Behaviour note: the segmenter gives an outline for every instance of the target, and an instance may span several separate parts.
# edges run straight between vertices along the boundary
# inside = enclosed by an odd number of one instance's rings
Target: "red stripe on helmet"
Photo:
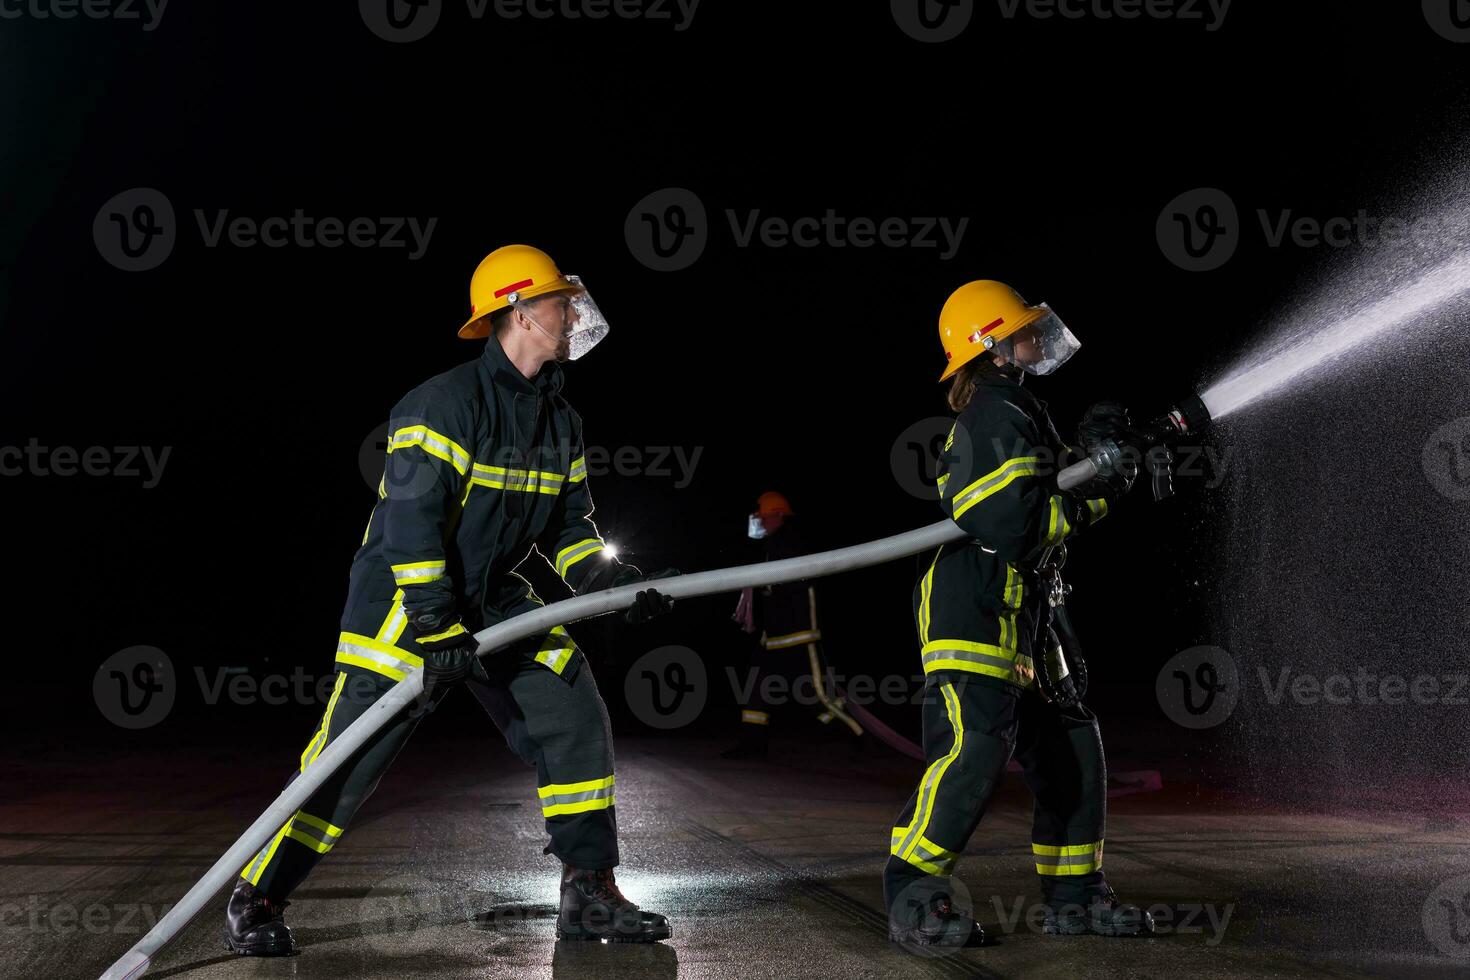
[[[531,278],[510,284],[498,290],[494,294],[494,298],[500,298],[510,293],[533,285],[534,281]]]
[[[1004,316],[995,320],[989,324],[981,328],[978,333],[982,336],[1003,325],[1005,321]]]

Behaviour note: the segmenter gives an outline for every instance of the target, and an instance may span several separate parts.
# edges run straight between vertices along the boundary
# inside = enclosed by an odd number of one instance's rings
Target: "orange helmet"
[[[781,493],[769,491],[758,496],[758,508],[756,513],[761,516],[773,516],[777,515],[794,516],[794,512],[788,500]]]

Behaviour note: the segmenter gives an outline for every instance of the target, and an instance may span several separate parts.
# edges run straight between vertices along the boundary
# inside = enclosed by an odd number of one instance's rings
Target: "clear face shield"
[[[511,305],[529,319],[546,335],[558,341],[558,360],[574,361],[582,357],[602,340],[609,332],[609,325],[581,281],[580,277],[568,275],[564,278],[576,288],[557,292],[520,301],[513,300]]]
[[[991,352],[999,356],[1030,374],[1042,376],[1052,374],[1080,348],[1080,343],[1050,307],[1043,302],[1040,306],[1047,311],[1043,316],[990,348]]]

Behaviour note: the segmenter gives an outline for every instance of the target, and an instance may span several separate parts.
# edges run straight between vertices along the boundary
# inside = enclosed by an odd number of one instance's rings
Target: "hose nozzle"
[[[1202,399],[1196,394],[1190,394],[1159,418],[1134,430],[1123,446],[1113,442],[1106,442],[1087,459],[1063,469],[1058,475],[1058,488],[1064,490],[1072,489],[1100,475],[1106,476],[1122,466],[1130,450],[1142,455],[1152,477],[1155,499],[1164,499],[1172,495],[1172,455],[1168,448],[1182,438],[1199,434],[1210,424],[1211,416]]]

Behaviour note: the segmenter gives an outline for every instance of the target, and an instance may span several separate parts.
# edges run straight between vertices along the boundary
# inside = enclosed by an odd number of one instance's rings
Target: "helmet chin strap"
[[[558,337],[545,330],[536,318],[530,315],[524,308],[518,311],[533,323],[536,329],[549,339],[554,340],[559,350],[563,340],[568,339],[565,337]]]

